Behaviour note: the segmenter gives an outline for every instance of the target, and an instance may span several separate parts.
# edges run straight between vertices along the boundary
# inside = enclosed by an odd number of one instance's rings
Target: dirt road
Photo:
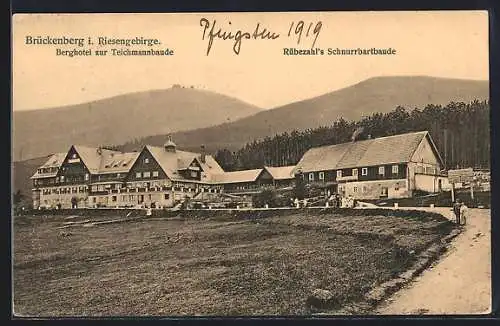
[[[453,240],[447,253],[437,262],[418,277],[409,285],[396,293],[380,306],[376,313],[381,314],[488,314],[491,309],[491,253],[490,230],[491,211],[487,209],[470,209],[469,217],[463,233]],[[451,212],[444,208],[427,209],[437,211],[451,219]]]

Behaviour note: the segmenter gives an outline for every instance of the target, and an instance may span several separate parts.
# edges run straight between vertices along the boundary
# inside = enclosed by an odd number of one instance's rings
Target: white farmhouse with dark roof
[[[447,177],[441,172],[444,167],[441,157],[428,131],[422,131],[372,139],[355,141],[336,145],[313,148],[307,151],[295,167],[294,173],[309,183],[326,189],[332,193],[338,193],[360,199],[399,198],[411,197],[417,190],[433,193],[439,192],[444,188],[449,187]]]

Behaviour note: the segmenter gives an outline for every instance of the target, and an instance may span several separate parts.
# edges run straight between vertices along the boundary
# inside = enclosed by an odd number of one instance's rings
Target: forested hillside
[[[422,109],[408,110],[400,106],[387,113],[375,113],[356,121],[349,121],[341,118],[331,125],[299,131],[286,132],[248,143],[242,148],[235,152],[225,149],[219,149],[216,154],[216,159],[225,170],[251,169],[266,166],[282,166],[296,164],[307,150],[312,147],[342,143],[350,141],[354,131],[358,129],[363,129],[358,139],[369,137],[379,137],[415,131],[429,131],[446,165],[446,168],[471,167],[490,168],[490,143],[489,102],[474,101],[469,103],[458,102],[452,102],[445,106],[437,105],[428,105]]]

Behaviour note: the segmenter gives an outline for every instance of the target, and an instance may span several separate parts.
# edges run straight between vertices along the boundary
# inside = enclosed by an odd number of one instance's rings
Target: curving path
[[[426,270],[405,288],[401,289],[377,308],[376,314],[389,314],[393,315],[406,314],[486,314],[491,312],[491,243],[490,239],[491,213],[490,209],[469,209],[469,217],[464,231],[451,242],[449,249],[440,260]],[[427,210],[440,212],[451,220],[452,216],[449,208],[420,208]]]

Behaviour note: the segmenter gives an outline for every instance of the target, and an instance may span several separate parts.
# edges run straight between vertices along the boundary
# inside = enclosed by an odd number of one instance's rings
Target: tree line
[[[490,168],[490,140],[489,101],[474,101],[469,103],[458,102],[451,102],[445,106],[428,104],[424,109],[415,108],[411,110],[400,106],[387,113],[375,113],[356,121],[350,121],[340,118],[330,125],[299,131],[287,132],[268,137],[248,143],[237,151],[233,152],[227,149],[220,149],[215,153],[215,158],[226,171],[259,168],[263,166],[278,166],[295,165],[307,150],[313,147],[343,143],[350,141],[356,130],[357,140],[387,136],[404,133],[428,130],[444,161],[446,169],[471,167],[478,168]]]

